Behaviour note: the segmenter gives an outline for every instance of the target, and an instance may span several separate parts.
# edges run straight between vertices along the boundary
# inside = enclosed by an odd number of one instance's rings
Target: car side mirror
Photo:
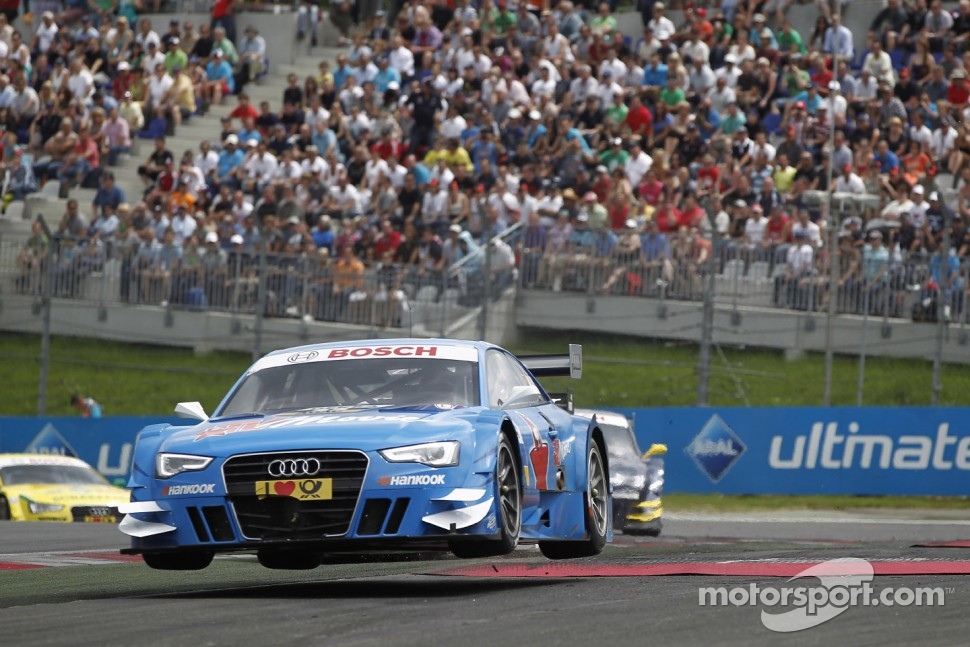
[[[667,452],[667,445],[659,443],[653,443],[649,448],[643,455],[643,458],[647,458],[655,456],[664,456]]]
[[[179,418],[195,419],[204,422],[210,420],[200,402],[194,401],[196,402],[182,402],[177,404],[174,411]]]

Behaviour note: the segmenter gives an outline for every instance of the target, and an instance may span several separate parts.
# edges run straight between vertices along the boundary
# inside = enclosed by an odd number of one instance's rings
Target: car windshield
[[[607,453],[610,458],[632,458],[636,460],[640,460],[640,452],[632,432],[628,429],[618,429],[607,425],[604,429],[604,433],[607,449]]]
[[[247,376],[216,415],[220,417],[248,414],[349,406],[415,406],[420,405],[477,406],[479,402],[479,385],[477,363],[472,361],[407,357],[403,358],[346,360],[337,362],[319,361],[265,368]]]
[[[106,481],[100,474],[88,467],[72,465],[58,465],[50,464],[44,465],[34,464],[32,465],[13,465],[0,468],[0,478],[5,486],[43,484],[70,485],[105,485]]]

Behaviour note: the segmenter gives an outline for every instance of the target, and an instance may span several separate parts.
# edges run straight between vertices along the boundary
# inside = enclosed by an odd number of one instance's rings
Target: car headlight
[[[202,470],[210,464],[213,458],[203,456],[169,453],[161,453],[156,456],[156,473],[158,478],[162,479],[166,479],[186,471],[195,471]]]
[[[380,450],[379,454],[386,460],[393,463],[418,463],[433,467],[445,467],[457,465],[459,461],[460,445],[459,441],[440,441]]]
[[[31,514],[41,514],[45,513],[58,512],[64,509],[64,505],[60,504],[52,504],[35,502],[30,500],[25,497],[22,497],[28,504]]]

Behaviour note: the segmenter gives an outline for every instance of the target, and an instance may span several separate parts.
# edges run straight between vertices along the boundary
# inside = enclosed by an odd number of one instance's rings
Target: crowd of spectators
[[[789,2],[727,2],[716,8],[687,3],[676,24],[662,2],[642,1],[643,33],[633,38],[620,33],[612,4],[459,2],[405,1],[387,15],[379,3],[351,0],[332,4],[329,17],[342,33],[347,49],[305,80],[291,74],[279,102],[250,103],[244,88],[264,65],[265,45],[254,26],[237,42],[222,19],[196,29],[177,20],[160,36],[143,19],[132,29],[124,15],[66,25],[45,14],[29,37],[0,24],[0,41],[8,44],[8,75],[0,78],[0,115],[9,128],[3,161],[14,168],[27,151],[37,178],[101,186],[89,216],[66,214],[60,229],[85,239],[80,246],[118,247],[133,273],[124,298],[241,304],[259,281],[254,260],[263,249],[275,258],[271,287],[274,314],[346,315],[352,304],[373,299],[401,303],[425,284],[466,295],[482,269],[482,245],[494,245],[493,278],[508,284],[514,263],[525,287],[627,294],[664,290],[672,296],[697,294],[703,274],[722,271],[727,263],[767,264],[779,306],[816,307],[830,297],[829,266],[837,262],[839,306],[859,312],[864,303],[900,315],[899,292],[916,284],[944,289],[952,306],[963,302],[960,262],[970,250],[965,218],[970,217],[970,82],[970,0],[951,13],[934,2],[889,0],[863,35],[850,32],[829,0],[819,0],[818,21],[808,27],[788,21]],[[92,174],[104,157],[117,162],[134,132],[159,135],[138,170],[146,185],[143,196],[119,196],[108,173]],[[218,136],[182,153],[168,150],[163,131],[224,100],[235,103]],[[301,4],[297,39],[315,38],[323,14],[313,1]],[[823,215],[832,190],[854,211],[837,210],[833,233]],[[496,239],[521,222],[514,249]]]

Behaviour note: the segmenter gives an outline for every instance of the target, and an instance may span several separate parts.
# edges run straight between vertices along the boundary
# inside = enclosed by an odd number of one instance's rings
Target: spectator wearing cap
[[[178,47],[180,40],[178,36],[174,36],[169,40],[169,44],[164,55],[164,63],[166,71],[171,75],[176,68],[184,70],[188,65],[188,55]]]
[[[144,127],[145,123],[144,114],[140,103],[134,100],[131,92],[124,92],[120,101],[118,110],[121,117],[128,123],[130,132],[138,132]]]
[[[117,63],[116,72],[112,81],[112,94],[120,103],[124,96],[129,90],[134,78],[131,69],[131,64],[124,60]]]
[[[81,23],[77,28],[72,35],[74,38],[74,42],[81,42],[86,43],[93,38],[99,41],[101,40],[101,35],[98,31],[98,28],[93,25],[91,21],[91,16],[82,16]]]
[[[57,24],[54,19],[54,14],[49,11],[45,11],[41,16],[30,45],[30,49],[35,52],[42,53],[46,53],[50,50],[56,39],[59,29]]]
[[[152,39],[147,45],[145,53],[141,59],[140,68],[145,75],[151,75],[159,64],[164,65],[165,55],[160,49],[160,44]],[[134,56],[135,60],[137,60],[137,56]]]
[[[213,46],[212,59],[204,66],[207,80],[204,85],[204,101],[210,105],[217,105],[221,104],[223,96],[234,93],[235,82],[232,64],[225,57],[222,49],[217,49]]]
[[[676,28],[671,20],[665,16],[665,12],[666,8],[664,2],[657,2],[653,4],[652,16],[647,24],[659,41],[667,41],[673,37],[676,33]]]

